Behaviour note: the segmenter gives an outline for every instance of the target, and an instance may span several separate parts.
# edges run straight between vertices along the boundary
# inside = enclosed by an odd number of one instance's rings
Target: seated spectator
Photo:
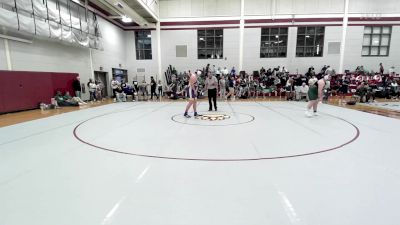
[[[296,95],[296,99],[300,100],[304,97],[306,97],[307,102],[308,100],[308,95],[309,87],[304,81],[301,86],[298,89],[298,96],[299,94],[298,98]]]
[[[362,82],[357,88],[357,89],[355,93],[359,98],[360,102],[366,102],[366,97],[368,93],[368,87],[366,82]]]
[[[63,97],[65,101],[73,104],[77,104],[81,106],[81,105],[85,105],[88,104],[81,99],[82,98],[76,97],[72,97],[68,91],[66,91],[64,96]]]
[[[398,83],[394,80],[393,79],[390,85],[391,92],[391,96],[395,96],[396,100],[399,96],[400,92],[399,93],[399,88]]]
[[[126,102],[126,95],[123,91],[121,87],[118,87],[116,91],[116,102]]]
[[[54,97],[55,101],[56,99],[57,105],[58,106],[79,106],[79,104],[77,103],[70,102],[65,100],[63,95],[62,95],[61,91],[57,91],[56,95]]]
[[[288,101],[291,100],[293,100],[294,96],[294,80],[293,78],[289,78],[287,81],[286,86],[286,96]]]

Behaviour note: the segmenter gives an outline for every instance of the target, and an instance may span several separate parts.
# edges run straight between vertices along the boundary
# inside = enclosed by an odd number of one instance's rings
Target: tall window
[[[198,30],[198,59],[222,59],[223,57],[223,29],[209,29],[205,30]]]
[[[297,39],[296,54],[297,57],[319,57],[323,56],[323,52],[324,38],[325,27],[298,27]]]
[[[147,60],[152,59],[151,37],[151,31],[145,30],[143,31],[136,31],[135,34],[136,57],[137,60]]]
[[[391,32],[392,28],[388,26],[381,26],[383,27],[378,26],[374,27],[364,27],[364,34],[362,52],[362,56],[387,56],[389,55],[389,51],[391,36]]]
[[[260,58],[286,57],[287,53],[287,44],[288,32],[288,28],[262,28],[261,31],[261,37],[260,54]]]

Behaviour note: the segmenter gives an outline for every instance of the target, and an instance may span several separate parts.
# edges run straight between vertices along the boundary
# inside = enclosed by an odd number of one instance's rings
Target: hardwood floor
[[[74,111],[88,109],[86,108],[96,107],[104,105],[113,103],[111,99],[108,99],[102,102],[98,102],[91,104],[90,103],[84,106],[76,107],[63,107],[59,109],[46,110],[42,110],[38,109],[19,112],[4,114],[0,115],[0,127],[3,127],[24,122],[42,118],[50,117],[51,116]],[[375,107],[371,105],[372,106],[358,104],[354,105],[347,105],[345,101],[350,99],[348,97],[344,100],[334,97],[329,100],[329,104],[341,107],[348,108],[365,112],[384,116],[393,118],[400,119],[400,111],[393,110]],[[242,101],[246,102],[259,101],[267,102],[270,101],[285,101],[285,97],[268,97],[264,98],[260,97],[260,98],[255,99],[235,100],[238,101]],[[377,102],[387,102],[392,100],[382,99],[377,99]],[[178,100],[163,99],[162,101],[187,101],[182,99]],[[199,101],[207,101],[207,99],[202,99]]]

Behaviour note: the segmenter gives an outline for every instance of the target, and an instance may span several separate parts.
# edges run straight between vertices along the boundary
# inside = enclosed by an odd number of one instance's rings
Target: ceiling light
[[[151,38],[151,34],[148,34],[147,37],[150,38]]]
[[[122,16],[122,20],[124,23],[128,23],[132,22],[132,19],[128,17],[124,16]]]
[[[310,38],[310,36],[308,35],[304,36],[307,38]]]

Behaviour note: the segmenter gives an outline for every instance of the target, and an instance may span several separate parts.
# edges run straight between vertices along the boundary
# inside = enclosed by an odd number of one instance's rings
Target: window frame
[[[361,53],[361,57],[389,57],[390,52],[391,38],[392,33],[393,29],[392,26],[387,26],[383,25],[381,26],[364,26],[363,37],[362,42]],[[379,35],[379,43],[378,45],[374,45],[372,44],[373,38],[371,38],[375,35]],[[382,38],[385,34],[389,36],[388,41],[388,45],[382,45]],[[378,52],[376,56],[371,54],[373,46],[374,47],[378,48]],[[386,55],[382,55],[380,54],[381,50],[381,48],[387,48],[387,50]],[[366,36],[369,36],[370,40],[369,41],[369,45],[365,45],[364,42]],[[377,33],[373,33],[375,32],[373,31],[375,27],[379,27],[381,32]],[[368,48],[368,54],[363,55],[363,50],[364,48]],[[383,33],[383,29],[386,28],[384,27],[389,28],[389,33]],[[370,33],[366,33],[366,28],[370,28],[371,32]]]
[[[222,29],[198,29],[197,32],[197,59],[222,59],[224,58],[223,51],[224,33],[224,29],[220,28]],[[209,41],[206,40],[212,40],[213,46],[208,46]],[[219,40],[219,44],[217,46],[217,40]],[[204,42],[204,45],[199,43]],[[219,53],[221,54],[216,54]],[[216,57],[219,56],[221,57]]]
[[[325,30],[325,26],[301,26],[297,27],[296,48],[296,57],[323,57],[324,55]],[[319,47],[321,48],[320,53],[322,54],[318,55],[316,53],[317,43],[318,37],[321,38],[322,36],[322,42]],[[299,37],[304,37],[304,44],[300,45],[299,44]],[[313,40],[313,44],[308,44],[307,40],[312,40],[306,38],[311,38],[312,35]],[[304,28],[304,32],[300,33],[300,30],[303,30]],[[313,32],[309,34],[309,30]],[[302,52],[299,51],[299,49],[302,49]],[[312,51],[308,50],[312,49]]]
[[[260,52],[259,57],[262,58],[287,58],[288,35],[289,29],[288,27],[262,27],[261,30],[260,48]],[[277,46],[272,46],[271,43],[271,37],[275,37],[275,39],[277,35],[278,36],[277,40],[278,44]],[[286,37],[285,45],[279,43],[281,37]],[[278,31],[275,35],[272,31],[272,29],[278,29]],[[268,46],[263,45],[264,42],[269,42],[270,45]],[[282,53],[281,49],[284,49],[284,55],[279,55]],[[282,34],[281,30],[285,31]],[[269,40],[265,40],[265,39],[265,38]],[[275,52],[273,51],[276,50]]]
[[[136,60],[152,60],[152,44],[151,30],[139,30],[134,32],[135,34],[135,46]],[[144,47],[147,45],[143,42],[147,42],[145,41],[150,41],[150,47]],[[150,37],[147,36],[150,35]]]

